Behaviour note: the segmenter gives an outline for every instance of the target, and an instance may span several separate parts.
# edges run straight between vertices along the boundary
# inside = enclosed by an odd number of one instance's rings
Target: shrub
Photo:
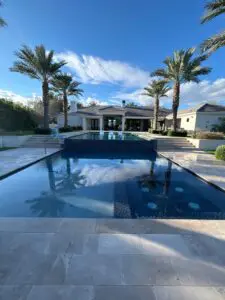
[[[51,133],[51,129],[41,128],[36,128],[34,131],[35,134],[46,135],[52,134]]]
[[[82,126],[74,126],[72,127],[74,131],[77,131],[82,130]]]
[[[169,130],[167,134],[168,136],[183,137],[187,137],[187,131],[177,131]]]
[[[221,132],[210,132],[198,131],[200,132],[196,132],[193,136],[193,138],[202,139],[216,139],[221,140],[219,139],[224,139],[224,134]]]
[[[155,130],[150,128],[148,131],[149,133],[156,134],[160,134],[163,132],[160,130]]]
[[[74,130],[73,127],[69,126],[67,127],[63,127],[59,128],[59,132],[63,133],[64,131],[64,133],[67,132],[72,132]]]
[[[162,131],[162,133],[160,133],[164,136],[167,136],[168,135],[168,131]]]
[[[19,131],[32,130],[36,127],[41,123],[42,118],[31,109],[28,108],[20,104],[11,101],[6,99],[0,98],[0,128],[4,130],[5,131]]]
[[[225,145],[220,145],[222,146],[218,146],[215,153],[215,157],[218,159],[223,160],[225,161]]]

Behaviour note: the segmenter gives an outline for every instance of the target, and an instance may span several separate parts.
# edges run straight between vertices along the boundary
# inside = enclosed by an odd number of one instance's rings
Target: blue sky
[[[141,95],[142,90],[149,80],[149,73],[162,65],[163,59],[175,50],[199,45],[206,38],[220,31],[224,28],[225,21],[223,17],[204,25],[200,25],[200,18],[203,13],[205,1],[197,0],[182,1],[178,0],[163,0],[159,1],[147,0],[66,0],[62,1],[54,0],[24,0],[20,1],[10,0],[5,0],[0,13],[8,22],[8,27],[0,29],[0,96],[13,96],[14,100],[26,101],[34,93],[41,96],[41,83],[16,73],[8,71],[14,60],[14,51],[20,48],[21,44],[26,44],[32,47],[42,43],[49,49],[55,50],[56,57],[65,59],[69,62],[64,71],[72,73],[81,83],[85,93],[81,100],[86,104],[93,99],[103,103],[121,104],[121,100],[134,101],[142,105],[150,104],[151,100]],[[206,64],[214,69],[211,74],[202,78],[202,83],[198,85],[192,83],[182,86],[181,107],[188,107],[204,101],[214,101],[225,104],[225,47],[211,56]],[[171,107],[171,92],[168,98],[162,100],[162,105]]]

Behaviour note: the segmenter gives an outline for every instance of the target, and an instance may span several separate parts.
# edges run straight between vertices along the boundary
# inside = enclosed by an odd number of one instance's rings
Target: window
[[[186,122],[189,122],[189,118],[188,119],[187,117]]]

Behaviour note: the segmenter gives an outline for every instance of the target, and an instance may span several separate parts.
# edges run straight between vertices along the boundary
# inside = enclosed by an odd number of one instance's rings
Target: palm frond
[[[201,55],[194,57],[194,54],[197,48],[190,48],[186,50],[175,51],[171,57],[167,57],[164,61],[165,69],[156,70],[153,74],[161,77],[167,81],[172,82],[176,82],[180,83],[190,81],[198,82],[199,80],[198,76],[208,74],[212,69],[207,67],[202,67],[201,64],[203,62],[208,58],[208,54]]]
[[[8,25],[7,24],[6,21],[2,18],[0,16],[0,27],[4,27]]]
[[[167,83],[169,83],[165,80],[153,80],[148,86],[144,88],[144,93],[142,94],[151,97],[156,97],[160,98],[161,97],[166,97],[168,92],[170,89],[170,88]]]
[[[202,52],[206,52],[211,53],[224,46],[225,46],[225,31],[224,31],[220,33],[213,36],[214,37],[209,38],[202,43],[200,47]]]
[[[7,24],[5,20],[1,17],[0,18],[0,27],[4,27],[8,25]],[[0,0],[0,8],[3,4],[1,0]]]
[[[71,95],[77,96],[82,95],[83,91],[82,89],[78,88],[80,84],[79,82],[73,80],[72,76],[65,73],[59,73],[54,76],[52,81],[51,82],[54,91],[59,93],[66,92],[68,95],[73,96]]]
[[[29,77],[37,79],[44,81],[45,80],[49,81],[60,69],[60,68],[67,63],[64,61],[54,62],[53,55],[54,57],[54,51],[47,52],[43,45],[36,46],[34,50],[27,46],[23,45],[20,50],[15,52],[15,54],[18,60],[14,62],[13,67],[9,69],[14,72],[17,72],[28,75]]]
[[[224,13],[225,13],[225,0],[215,0],[212,2],[207,3],[205,7],[206,11],[204,15],[201,19],[201,22],[202,24],[207,22]]]

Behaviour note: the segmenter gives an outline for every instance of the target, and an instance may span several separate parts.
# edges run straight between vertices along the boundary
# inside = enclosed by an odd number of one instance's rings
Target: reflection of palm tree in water
[[[31,200],[27,200],[26,203],[30,204],[30,208],[32,212],[40,217],[56,217],[60,216],[66,204],[64,201],[63,196],[66,196],[68,194],[74,194],[74,190],[75,190],[79,187],[84,185],[85,176],[81,175],[81,171],[79,170],[73,173],[71,171],[71,167],[70,160],[66,158],[66,177],[64,173],[61,182],[57,185],[56,183],[55,172],[53,168],[52,158],[50,157],[46,159],[46,167],[48,172],[48,176],[50,191],[46,192],[42,192],[40,196],[36,198]]]
[[[64,195],[74,193],[76,189],[85,185],[85,176],[81,174],[81,170],[76,170],[73,174],[71,171],[71,166],[70,159],[68,158],[66,158],[66,167],[67,173],[66,175],[57,187],[57,192]]]
[[[34,214],[39,216],[40,217],[58,217],[63,210],[65,204],[62,199],[59,198],[56,193],[55,176],[51,157],[47,157],[49,158],[46,158],[46,165],[48,172],[48,176],[50,191],[46,192],[42,192],[40,196],[36,198],[31,200],[27,200],[26,203],[30,204],[30,209]]]
[[[151,161],[151,165],[149,174],[142,176],[140,180],[141,186],[143,188],[155,189],[159,184],[159,182],[158,182],[154,173],[155,165],[155,161]]]
[[[168,161],[168,165],[167,169],[165,173],[165,179],[164,183],[163,194],[166,196],[168,196],[169,189],[170,187],[171,179],[172,163],[169,159]]]

